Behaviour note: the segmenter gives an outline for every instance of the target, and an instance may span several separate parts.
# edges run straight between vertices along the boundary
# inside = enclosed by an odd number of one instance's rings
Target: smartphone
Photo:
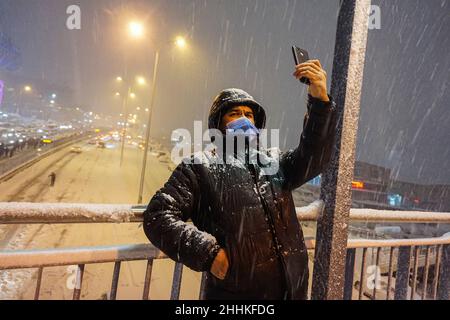
[[[295,62],[296,65],[303,63],[309,60],[309,55],[307,51],[298,47],[294,45],[293,47],[292,45],[292,49]],[[310,83],[309,79],[305,77],[302,77],[299,81],[303,83],[309,85]]]

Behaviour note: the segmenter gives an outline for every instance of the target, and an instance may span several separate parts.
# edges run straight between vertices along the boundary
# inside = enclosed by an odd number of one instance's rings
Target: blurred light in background
[[[134,38],[142,38],[144,34],[144,28],[142,24],[138,22],[134,21],[133,21],[129,23],[129,31],[130,35]]]

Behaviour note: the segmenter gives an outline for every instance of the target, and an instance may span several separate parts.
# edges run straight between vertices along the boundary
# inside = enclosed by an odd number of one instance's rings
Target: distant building
[[[390,179],[391,169],[363,162],[355,161],[354,178],[352,184],[352,199],[354,207],[382,209],[385,208],[392,207],[388,200],[388,188]]]
[[[402,206],[408,209],[417,209],[429,211],[442,211],[446,212],[450,211],[450,185],[423,185],[414,183],[398,181],[391,181],[389,188],[392,192],[398,193],[403,195]]]
[[[402,210],[417,210],[450,212],[450,185],[424,185],[393,180],[391,177],[391,169],[363,162],[355,161],[354,178],[352,184],[352,207],[357,208],[389,209]],[[319,176],[308,182],[308,185],[320,187],[321,181],[321,176]]]

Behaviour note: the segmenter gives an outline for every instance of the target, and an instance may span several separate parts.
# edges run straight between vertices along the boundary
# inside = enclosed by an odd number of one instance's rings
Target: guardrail
[[[413,299],[437,299],[448,300],[450,287],[450,233],[438,238],[373,240],[353,239],[347,241],[347,257],[345,273],[344,299]],[[37,268],[38,272],[35,295],[35,299],[39,299],[40,289],[43,271],[45,267],[78,265],[73,299],[80,299],[85,264],[115,262],[111,285],[110,299],[116,299],[121,263],[125,261],[146,260],[147,264],[142,299],[148,299],[152,269],[154,259],[167,259],[166,255],[150,244],[119,246],[37,250],[0,251],[0,270]],[[0,203],[0,224],[49,223],[104,223],[141,222],[144,206],[118,205],[62,204]],[[429,213],[411,212],[412,219],[408,219],[406,212],[393,212],[359,209],[351,211],[351,220],[378,221],[431,222],[450,223],[450,213]],[[315,202],[309,206],[297,209],[297,215],[303,221],[314,221],[321,212],[321,202]],[[176,262],[172,284],[171,299],[178,299],[180,293],[183,265]],[[383,263],[387,265],[387,277],[385,285],[380,287],[382,283],[380,267]],[[313,250],[316,244],[315,239],[305,239],[308,250]],[[203,286],[205,275],[203,274],[199,299],[202,298]],[[421,258],[424,263],[422,272],[418,272]],[[418,286],[419,275],[423,285]],[[368,273],[368,266],[372,271]]]
[[[10,202],[6,203],[0,203],[0,224],[59,224],[82,223],[108,223],[143,222],[143,213],[146,207],[145,205],[115,204],[49,203],[35,203]],[[350,209],[350,220],[355,222],[359,221],[368,222],[385,222],[414,223],[439,223],[450,224],[450,212],[430,212],[408,211],[379,210],[371,209]],[[297,218],[301,221],[317,221],[323,209],[323,202],[319,200],[314,202],[307,206],[296,208]]]
[[[85,134],[74,136],[68,137],[54,142],[54,145],[46,150],[42,153],[30,154],[24,162],[19,164],[13,168],[9,170],[4,172],[0,172],[0,183],[8,180],[18,173],[28,168],[38,162],[44,158],[49,156],[73,144],[80,142],[89,138],[92,133],[83,133]]]

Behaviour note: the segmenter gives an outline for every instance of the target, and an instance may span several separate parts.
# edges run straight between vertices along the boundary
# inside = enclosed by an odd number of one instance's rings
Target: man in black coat
[[[307,252],[301,227],[297,219],[292,195],[292,191],[321,173],[329,162],[334,141],[336,121],[336,107],[326,89],[326,73],[318,60],[311,60],[296,66],[293,76],[298,79],[305,77],[310,80],[308,94],[307,113],[304,118],[304,127],[298,148],[275,156],[271,153],[266,154],[277,159],[279,165],[276,173],[265,174],[261,164],[236,161],[222,164],[209,161],[193,162],[182,162],[174,171],[166,184],[153,196],[144,214],[144,231],[150,241],[172,259],[196,271],[207,271],[204,299],[307,299],[309,273]],[[266,116],[263,107],[246,92],[239,89],[228,89],[221,92],[214,101],[209,114],[209,129],[218,129],[227,136],[229,128],[243,123],[257,132],[265,126]],[[209,159],[217,157],[217,153],[204,151],[199,157]]]

